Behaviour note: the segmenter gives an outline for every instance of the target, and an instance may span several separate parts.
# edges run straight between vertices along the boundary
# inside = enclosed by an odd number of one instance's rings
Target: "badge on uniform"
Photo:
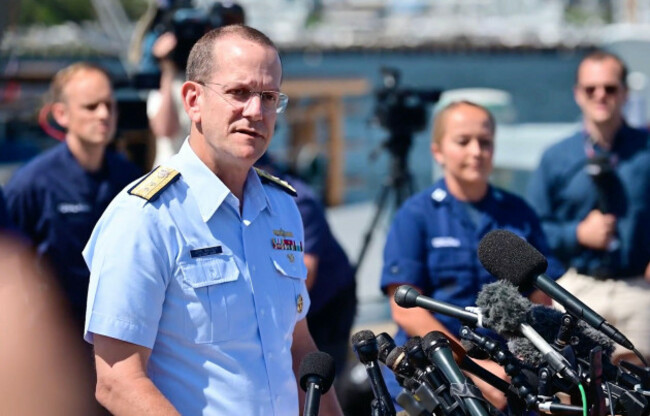
[[[212,246],[214,247],[210,247],[190,250],[190,254],[191,258],[195,258],[214,255],[220,254],[224,251],[223,250],[221,246]]]
[[[274,230],[273,234],[280,237],[274,237],[271,239],[272,245],[273,250],[281,250],[301,252],[303,251],[303,243],[290,238],[285,238],[289,236],[294,236],[291,232],[280,230]],[[291,261],[291,258],[288,259]]]
[[[292,253],[288,253],[290,254],[287,254],[287,257],[290,263],[293,263],[295,261],[295,257]]]
[[[454,247],[461,247],[461,241],[455,237],[447,236],[445,237],[436,237],[432,238],[431,243],[433,248]]]
[[[297,312],[300,313],[302,312],[304,304],[302,295],[299,294],[296,300]]]
[[[289,231],[286,231],[281,228],[280,229],[274,230],[273,229],[273,233],[275,236],[282,237],[293,237],[293,233]]]

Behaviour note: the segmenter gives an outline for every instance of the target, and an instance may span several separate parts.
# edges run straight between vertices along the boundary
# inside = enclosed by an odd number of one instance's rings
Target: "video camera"
[[[179,69],[185,69],[191,48],[203,35],[212,29],[231,24],[244,23],[245,19],[244,9],[239,4],[231,2],[216,2],[209,9],[197,8],[191,7],[191,3],[185,0],[182,4],[170,9],[162,19],[162,24],[161,33],[169,31],[173,33],[177,40],[177,44],[171,55],[171,58]]]
[[[438,89],[422,89],[418,90],[399,87],[400,79],[400,72],[394,68],[383,67],[381,70],[383,85],[376,93],[376,100],[375,115],[381,126],[391,132],[391,140],[405,140],[400,138],[410,139],[413,133],[421,131],[426,127],[427,119],[426,104],[432,104],[438,101],[442,91]]]

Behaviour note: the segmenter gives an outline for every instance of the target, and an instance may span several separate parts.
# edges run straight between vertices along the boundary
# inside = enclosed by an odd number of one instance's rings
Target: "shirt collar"
[[[249,171],[244,189],[244,197],[245,201],[244,208],[244,213],[246,217],[250,217],[251,220],[260,212],[265,208],[271,210],[271,206],[268,195],[264,186],[263,185],[259,176],[255,170],[252,167]]]
[[[439,204],[448,204],[457,199],[448,191],[444,178],[442,178],[436,182],[430,195],[433,201]],[[481,205],[489,201],[493,200],[500,203],[503,199],[503,193],[498,189],[489,184],[488,185],[488,190],[486,194],[477,204]]]
[[[196,203],[199,209],[203,221],[206,222],[210,219],[225,200],[230,193],[230,191],[225,185],[199,158],[190,146],[187,138],[178,153],[171,158],[165,165],[176,169],[181,173],[183,181],[185,181],[194,194]]]
[[[599,153],[608,152],[611,153],[617,153],[625,146],[627,141],[625,139],[630,133],[630,131],[634,129],[631,128],[624,118],[619,128],[614,135],[611,147],[608,151],[606,151],[602,148],[596,143],[592,141],[589,134],[584,126],[582,128],[580,133],[582,137],[586,144]]]
[[[207,223],[227,198],[235,198],[229,189],[199,158],[189,144],[189,139],[186,139],[178,153],[171,158],[165,165],[177,169],[181,174],[183,179],[194,193],[196,202],[203,221]],[[260,180],[252,167],[249,171],[244,189],[244,195],[245,203],[244,208],[246,212],[258,212],[270,205]]]

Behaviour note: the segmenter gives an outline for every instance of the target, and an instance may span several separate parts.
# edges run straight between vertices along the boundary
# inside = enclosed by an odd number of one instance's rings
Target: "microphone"
[[[464,323],[482,327],[482,318],[480,314],[474,313],[466,310],[455,305],[433,299],[429,297],[422,295],[413,287],[406,285],[400,285],[397,289],[394,295],[395,302],[400,306],[406,308],[421,307],[430,311],[447,315],[458,319]]]
[[[475,359],[480,360],[484,360],[490,358],[489,354],[482,348],[474,343],[461,337],[460,343],[466,352],[466,356]]]
[[[593,348],[600,346],[605,357],[611,358],[615,348],[612,340],[599,331],[589,326],[581,320],[577,320],[573,329],[568,334],[570,339],[569,343],[574,350],[577,356],[587,358]],[[541,305],[533,305],[528,314],[528,321],[540,334],[546,340],[550,343],[554,342],[562,323],[564,314],[561,311]]]
[[[511,379],[511,385],[507,385],[505,389],[500,389],[496,383],[490,383],[505,393],[509,404],[513,411],[522,406],[529,409],[536,405],[537,401],[536,391],[530,386],[522,372],[521,363],[510,351],[502,347],[501,343],[494,340],[488,337],[477,333],[467,326],[462,326],[460,332],[460,336],[465,339],[484,349],[490,358],[502,366]],[[496,377],[500,382],[505,383],[504,381]]]
[[[478,247],[478,256],[481,263],[488,272],[499,279],[507,280],[519,287],[528,288],[531,284],[548,295],[563,306],[565,310],[576,318],[581,319],[594,328],[602,332],[619,344],[628,349],[636,352],[634,345],[619,331],[602,317],[569,292],[547,276],[543,274],[547,268],[546,258],[530,244],[515,234],[505,230],[493,230],[486,234],[481,240]]]
[[[425,392],[431,389],[437,400],[431,401],[421,400],[426,403],[433,403],[433,407],[429,406],[427,407],[433,414],[438,405],[442,407],[442,411],[446,416],[464,415],[461,404],[451,396],[448,385],[440,371],[431,364],[424,351],[421,344],[422,340],[420,336],[413,336],[405,344],[403,349],[406,354],[407,360],[415,369],[415,373],[418,380],[422,381]],[[419,391],[421,388],[415,392],[420,396],[424,396]]]
[[[326,393],[331,386],[335,375],[335,364],[333,359],[329,354],[319,351],[314,351],[305,355],[300,364],[299,369],[299,382],[302,390],[306,392],[304,408],[304,416],[314,416],[318,415],[320,400],[321,395]]]
[[[361,330],[353,335],[351,339],[354,351],[357,355],[360,362],[365,366],[369,379],[372,391],[379,407],[382,415],[386,415],[395,416],[396,412],[393,403],[387,390],[387,388],[377,361],[379,355],[377,341],[373,332],[369,330]]]
[[[509,388],[509,384],[484,368],[470,358],[469,350],[467,352],[462,343],[462,339],[460,344],[453,339],[447,338],[452,351],[454,360],[462,370],[469,372],[480,378],[505,393]],[[410,361],[416,368],[421,369],[425,368],[430,364],[421,346],[421,337],[416,336],[409,339],[404,346]],[[477,352],[474,358],[481,359],[486,359],[490,357],[489,354],[480,349],[472,343],[472,350]]]
[[[378,357],[379,361],[385,364],[386,363],[386,359],[388,355],[396,346],[395,342],[390,335],[385,332],[382,332],[376,336],[376,339],[378,347]]]
[[[578,321],[574,330],[570,332],[572,340],[570,345],[578,358],[588,359],[591,350],[599,346],[602,348],[604,357],[610,358],[614,350],[614,342],[598,331],[588,326],[583,321]],[[551,343],[558,331],[563,314],[559,311],[539,305],[535,305],[528,313],[528,321],[539,333],[547,342]],[[524,338],[515,337],[508,340],[508,348],[525,362],[534,366],[538,366],[543,359],[539,352],[529,341]]]
[[[480,399],[484,399],[476,386],[470,383],[460,370],[454,361],[451,349],[448,340],[444,334],[438,331],[430,331],[422,340],[422,347],[430,361],[440,370],[449,382],[452,392],[461,397],[462,401],[470,415],[477,416],[486,416],[489,414]]]
[[[611,165],[609,155],[598,155],[589,159],[585,169],[587,173],[591,178],[597,189],[598,195],[598,210],[606,214],[611,213],[612,209],[609,197],[610,193],[610,188],[615,176],[614,170],[613,170]]]
[[[616,179],[616,174],[613,168],[609,155],[597,155],[590,158],[585,168],[586,172],[592,179],[597,191],[598,200],[597,205],[597,209],[604,214],[609,214],[613,213],[613,205],[610,199],[614,197],[613,192]],[[609,243],[607,247],[607,252],[613,252],[620,247],[620,241],[616,234]],[[604,254],[606,256],[610,253]]]
[[[500,281],[483,286],[477,297],[476,304],[483,312],[486,326],[507,337],[512,337],[522,333],[541,353],[547,363],[557,372],[576,385],[580,383],[579,377],[571,367],[569,361],[555,350],[551,346],[527,321],[526,312],[532,307],[532,303],[521,295],[513,285],[505,281]]]
[[[518,323],[523,322],[530,324],[549,344],[554,343],[562,323],[564,313],[543,305],[534,304],[524,297],[507,281],[499,281],[484,286],[477,297],[477,305],[487,306],[482,310],[485,323],[498,332],[517,336]],[[605,356],[610,357],[614,350],[613,342],[598,331],[588,326],[582,321],[577,321],[574,328],[568,335],[572,339],[570,343],[576,354],[581,357],[588,357],[592,349],[598,346],[602,347]],[[533,348],[535,352],[524,353],[522,357],[526,363],[531,363],[537,366],[542,361],[537,349]],[[511,337],[508,345],[516,344],[522,339],[518,337]],[[526,347],[531,347],[531,343],[527,340]]]
[[[408,416],[428,416],[432,414],[432,412],[428,411],[413,395],[405,390],[403,390],[397,395],[396,399],[397,403],[405,410]]]

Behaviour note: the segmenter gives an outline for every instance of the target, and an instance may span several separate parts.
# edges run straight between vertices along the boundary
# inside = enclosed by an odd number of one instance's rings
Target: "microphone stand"
[[[511,406],[510,412],[518,415],[524,414],[526,409],[528,410],[541,411],[552,414],[582,414],[582,408],[578,406],[566,405],[551,400],[539,401],[542,395],[538,395],[534,388],[528,383],[525,376],[522,371],[522,363],[508,350],[501,347],[499,343],[477,333],[467,326],[462,326],[460,333],[461,338],[468,340],[481,348],[490,355],[490,358],[502,366],[511,378],[511,384],[514,389],[502,390],[508,398],[508,405]],[[549,377],[551,373],[546,370]],[[512,397],[513,390],[516,395]],[[549,398],[553,396],[548,395]]]
[[[602,348],[599,346],[594,348],[590,351],[589,366],[590,383],[589,384],[589,398],[593,405],[591,414],[594,416],[606,416],[607,409],[604,392],[602,387],[603,377],[602,354]],[[613,404],[610,400],[610,411],[612,415],[614,415]]]
[[[554,341],[554,345],[560,349],[564,348],[567,345],[571,345],[571,332],[575,328],[577,320],[569,313],[564,313],[561,319],[561,323]]]
[[[374,416],[388,416],[388,413],[384,411],[384,408],[376,398],[375,398],[371,400],[371,415]]]
[[[509,406],[511,403],[511,399],[515,399],[512,404],[519,409],[523,407],[529,410],[537,409],[537,399],[535,390],[527,384],[525,378],[521,372],[521,364],[509,351],[502,348],[494,341],[485,336],[480,335],[467,326],[462,326],[460,330],[460,337],[473,343],[488,353],[491,359],[503,367],[508,375],[511,377],[511,384],[514,388],[515,395],[513,398],[511,389],[500,389],[508,398]]]

